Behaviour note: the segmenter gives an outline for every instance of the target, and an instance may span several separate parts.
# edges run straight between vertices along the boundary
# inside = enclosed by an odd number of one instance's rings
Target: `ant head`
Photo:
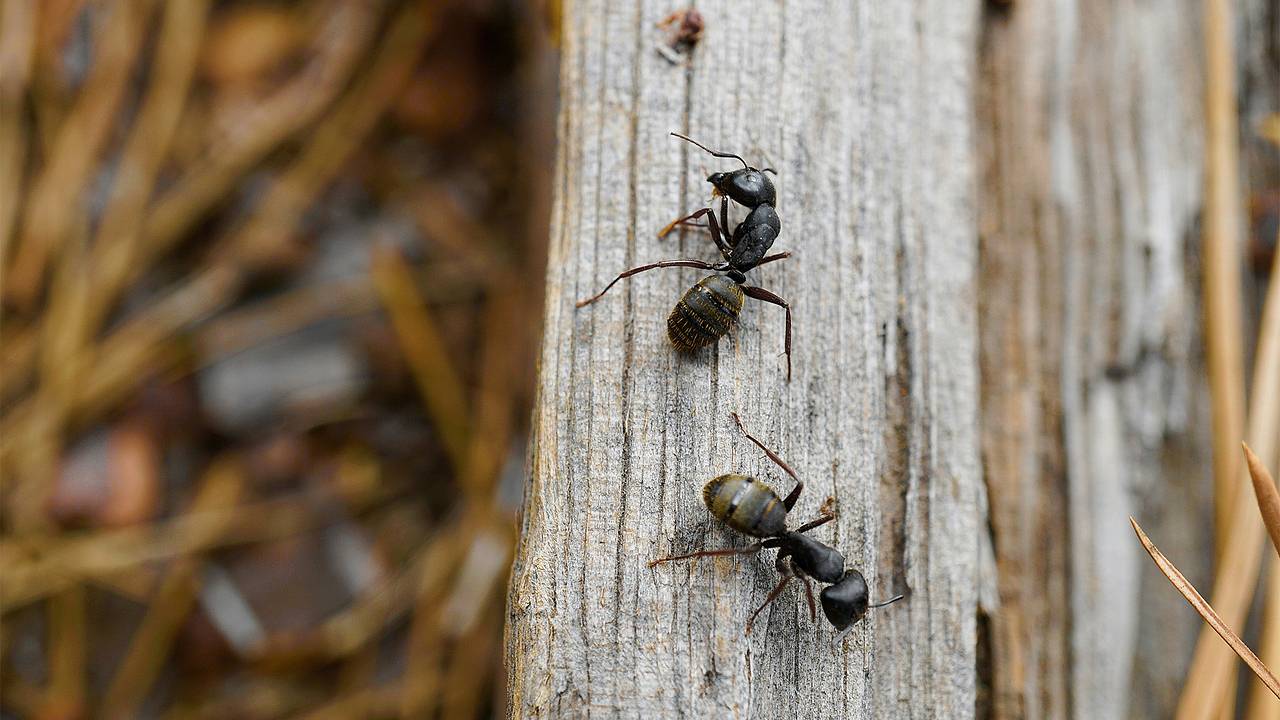
[[[839,551],[801,533],[788,532],[783,537],[783,546],[790,552],[794,566],[809,576],[823,583],[834,583],[841,580],[844,569],[844,557]]]
[[[772,182],[762,171],[752,167],[747,167],[727,173],[719,172],[711,174],[707,179],[713,186],[717,194],[721,194],[746,207],[753,209],[761,205],[773,206],[776,201],[776,191]]]
[[[902,599],[902,594],[887,601],[870,605],[868,587],[862,574],[855,569],[845,573],[843,578],[838,582],[823,589],[820,594],[820,598],[824,613],[833,626],[838,630],[845,630],[862,619],[870,608],[882,607]]]
[[[735,159],[742,163],[744,168],[727,173],[717,172],[709,176],[708,180],[713,186],[718,194],[722,194],[744,206],[753,209],[760,205],[774,205],[776,200],[776,192],[772,182],[765,176],[765,172],[777,173],[772,168],[758,169],[750,166],[740,155],[712,150],[686,136],[674,132],[670,134],[702,149],[715,157]]]

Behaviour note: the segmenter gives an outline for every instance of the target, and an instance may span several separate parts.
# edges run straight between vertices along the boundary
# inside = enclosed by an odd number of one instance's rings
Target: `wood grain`
[[[1086,0],[1039,3],[851,2],[697,3],[708,27],[688,69],[673,66],[653,49],[671,5],[577,0],[565,9],[558,159],[544,335],[523,535],[511,582],[507,635],[510,711],[514,717],[1169,717],[1194,647],[1197,623],[1133,540],[1125,517],[1136,514],[1193,581],[1207,587],[1212,542],[1209,415],[1202,351],[1197,218],[1203,204],[1204,136],[1198,2],[1114,3]],[[665,315],[700,272],[668,269],[640,275],[588,309],[572,308],[626,267],[661,259],[715,256],[705,235],[656,240],[657,228],[708,200],[707,171],[732,168],[666,136],[673,129],[779,169],[780,249],[797,254],[752,275],[795,306],[795,379],[784,382],[781,311],[749,301],[740,326],[712,352],[678,357],[665,342]],[[727,414],[735,410],[810,483],[796,513],[807,519],[830,494],[842,518],[818,533],[867,573],[874,597],[907,592],[907,601],[870,617],[837,653],[825,623],[810,624],[799,588],[789,589],[746,639],[740,629],[775,581],[769,555],[646,569],[647,560],[671,552],[745,543],[710,520],[697,495],[706,479],[727,471],[755,473],[785,491],[790,484],[734,432]]]
[[[977,451],[977,342],[972,100],[977,5],[943,0],[891,3],[809,0],[743,5],[725,0],[697,4],[707,28],[688,70],[670,64],[654,48],[667,3],[578,0],[565,7],[557,184],[547,276],[546,319],[522,537],[511,581],[507,635],[510,711],[515,717],[965,717],[974,710],[978,539],[983,503]],[[670,257],[714,257],[705,235],[659,241],[654,233],[678,213],[706,203],[706,171],[728,167],[667,136],[672,129],[776,167],[783,232],[775,249],[797,253],[752,275],[796,307],[794,380],[785,382],[781,311],[749,302],[739,328],[710,353],[677,357],[665,339],[665,316],[697,271],[663,270],[639,276],[587,309],[572,307],[627,266]],[[672,551],[743,543],[711,521],[698,496],[704,481],[727,470],[754,473],[784,490],[788,485],[761,454],[734,434],[730,410],[780,452],[810,484],[795,512],[808,519],[828,495],[835,497],[842,517],[817,533],[867,574],[874,597],[907,592],[907,601],[873,614],[836,650],[830,626],[810,622],[799,588],[789,589],[744,638],[742,626],[775,581],[769,556],[646,568],[647,561]]]
[[[1159,3],[1073,1],[987,9],[979,46],[978,111],[982,445],[999,600],[984,605],[982,642],[990,649],[990,710],[995,718],[1170,718],[1195,641],[1198,623],[1134,541],[1125,516],[1134,513],[1195,583],[1208,588],[1212,538],[1209,420],[1201,342],[1197,219],[1202,204],[1203,130],[1199,3],[1194,0]]]

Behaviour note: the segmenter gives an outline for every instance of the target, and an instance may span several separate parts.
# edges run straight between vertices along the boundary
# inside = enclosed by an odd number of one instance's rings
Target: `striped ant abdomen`
[[[737,319],[744,303],[744,294],[740,285],[727,277],[718,274],[705,277],[686,291],[668,317],[668,334],[670,341],[678,350],[691,351],[713,344],[727,333]]]
[[[785,532],[787,510],[780,498],[768,485],[752,477],[738,474],[727,474],[712,479],[703,488],[703,500],[713,516],[736,531],[758,538],[775,537]]]

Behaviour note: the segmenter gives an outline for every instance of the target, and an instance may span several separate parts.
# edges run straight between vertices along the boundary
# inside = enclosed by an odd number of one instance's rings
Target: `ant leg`
[[[601,291],[595,296],[577,302],[575,306],[579,308],[595,302],[611,289],[615,284],[621,280],[646,271],[659,268],[680,267],[688,267],[707,270],[714,270],[715,266],[707,262],[696,260],[668,260],[633,268],[622,272]]]
[[[834,498],[830,497],[823,504],[820,509],[820,517],[801,526],[793,532],[802,533],[819,527],[837,518],[837,514],[833,508]]]
[[[829,514],[804,524],[792,532],[801,533],[807,532],[830,522],[836,519],[836,514]]]
[[[663,238],[675,227],[703,217],[707,217],[712,238],[723,256],[727,259],[732,248],[729,244],[728,235],[717,222],[712,208],[706,207],[686,216],[675,219],[661,230],[658,234],[658,238]]]
[[[663,238],[668,234],[677,226],[700,218],[710,212],[710,208],[703,208],[685,216],[680,216],[673,220],[661,229],[658,233],[658,238]]]
[[[790,305],[779,296],[763,288],[752,286],[743,286],[743,291],[746,296],[782,307],[786,312],[786,325],[784,350],[787,358],[787,380],[791,380],[791,356],[792,334],[792,315]]]
[[[757,553],[764,547],[763,543],[758,542],[744,547],[715,550],[708,550],[679,555],[669,556],[657,559],[648,563],[648,567],[652,568],[658,564],[670,561],[702,557],[729,556],[733,555]]]
[[[791,477],[797,484],[784,500],[784,507],[789,512],[798,500],[799,496],[803,489],[804,484],[793,469],[773,451],[768,448],[759,440],[746,431],[741,419],[736,412],[730,412],[731,417],[744,436],[764,452],[768,457]]]
[[[812,622],[816,622],[816,607],[812,585],[808,577],[804,575],[799,575],[800,579],[804,582],[808,604]]]
[[[705,225],[694,222],[700,215],[698,214],[706,211],[705,209],[687,216],[680,217],[672,221],[661,230],[658,234],[659,239],[664,237],[677,227],[690,227],[710,230],[710,225]]]
[[[761,265],[791,257],[792,253],[788,251],[765,256],[757,263],[755,267],[759,267]]]
[[[785,574],[779,582],[768,595],[765,601],[750,617],[745,627],[744,634],[749,634],[756,618],[764,609],[774,601],[784,588],[794,576],[790,574]]]

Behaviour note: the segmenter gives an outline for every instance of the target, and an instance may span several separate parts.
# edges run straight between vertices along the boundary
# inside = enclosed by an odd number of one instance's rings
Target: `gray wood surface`
[[[986,522],[979,459],[973,92],[978,5],[948,0],[865,1],[698,2],[707,30],[688,70],[672,65],[653,49],[671,3],[578,0],[565,6],[557,183],[547,277],[546,317],[522,539],[511,582],[507,644],[511,713],[517,717],[709,717],[814,718],[965,717],[975,707],[979,529]],[[677,213],[707,202],[706,171],[733,168],[667,136],[672,129],[776,167],[783,232],[776,247],[796,255],[752,276],[795,306],[795,379],[784,380],[782,311],[749,300],[740,327],[715,350],[692,358],[677,356],[665,339],[665,315],[699,271],[661,270],[637,277],[591,308],[572,305],[633,264],[671,257],[715,258],[705,235],[658,240],[654,233]],[[874,598],[904,591],[908,600],[872,615],[837,649],[826,621],[810,622],[800,587],[789,588],[746,638],[742,625],[776,580],[770,555],[647,568],[647,561],[669,552],[744,543],[712,521],[699,499],[704,481],[729,470],[756,474],[785,492],[790,483],[733,431],[727,413],[736,411],[810,483],[795,513],[811,518],[828,495],[837,500],[841,519],[816,532],[867,574]]]
[[[1199,0],[1153,3],[1064,0],[1055,3],[899,2],[699,2],[708,30],[688,69],[673,67],[652,48],[661,36],[652,26],[675,5],[578,0],[565,13],[560,151],[548,276],[546,324],[522,542],[512,579],[507,636],[511,711],[516,717],[837,717],[1154,718],[1171,716],[1199,624],[1140,552],[1125,519],[1133,513],[1196,584],[1208,586],[1212,542],[1208,408],[1201,348],[1198,214],[1203,200]],[[665,315],[698,271],[657,270],[633,280],[590,309],[572,308],[627,266],[670,257],[715,257],[705,235],[658,241],[653,233],[678,213],[707,202],[706,171],[731,168],[665,136],[673,129],[777,167],[783,232],[776,247],[797,254],[752,276],[795,304],[795,379],[784,382],[781,311],[749,301],[740,327],[713,352],[683,359],[665,344]],[[783,491],[790,484],[732,429],[731,409],[811,482],[796,514],[810,518],[826,496],[836,497],[842,517],[818,533],[867,573],[875,597],[906,591],[907,602],[873,615],[836,651],[825,621],[809,622],[800,588],[789,588],[749,638],[740,629],[775,581],[770,555],[647,569],[646,561],[669,552],[745,543],[713,522],[698,499],[704,480],[728,470],[759,474]],[[1274,58],[1265,52],[1274,0],[1243,2],[1242,98],[1247,173],[1272,178],[1275,162],[1247,133],[1274,105]]]
[[[1203,79],[1198,0],[1157,3],[1080,2],[1018,3],[1012,10],[987,13],[979,49],[978,150],[981,160],[979,203],[983,466],[989,490],[991,541],[998,569],[999,603],[984,609],[981,640],[990,650],[991,714],[993,718],[1171,718],[1200,624],[1136,544],[1126,516],[1134,514],[1160,546],[1201,588],[1209,586],[1212,533],[1208,402],[1202,358],[1198,216],[1203,196]]]

